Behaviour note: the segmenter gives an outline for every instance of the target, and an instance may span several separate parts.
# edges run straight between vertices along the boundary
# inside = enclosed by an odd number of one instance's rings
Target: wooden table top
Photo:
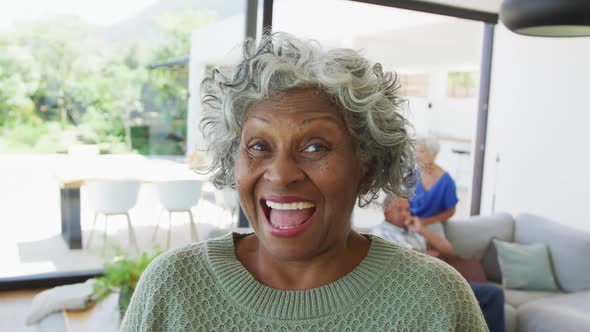
[[[77,157],[69,156],[65,155],[56,165],[53,165],[53,172],[54,176],[61,188],[68,189],[77,189],[84,185],[93,181],[106,180],[136,180],[142,182],[151,183],[160,181],[181,180],[207,180],[209,176],[199,174],[192,170],[187,163],[164,159],[149,158],[144,156],[132,154],[125,154],[123,155],[105,155]]]

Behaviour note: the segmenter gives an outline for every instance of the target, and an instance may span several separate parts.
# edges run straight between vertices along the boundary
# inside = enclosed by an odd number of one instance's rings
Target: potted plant
[[[145,252],[134,258],[124,255],[117,256],[112,262],[105,265],[104,277],[98,277],[93,285],[93,291],[96,298],[101,300],[108,296],[112,291],[119,291],[119,311],[122,318],[125,313],[137,284],[142,273],[147,267],[162,251],[157,250],[152,254]]]

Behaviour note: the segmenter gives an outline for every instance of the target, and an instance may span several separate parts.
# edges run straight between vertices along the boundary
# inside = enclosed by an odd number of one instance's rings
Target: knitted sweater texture
[[[156,259],[146,270],[142,276],[121,326],[121,331],[438,331],[488,331],[484,319],[468,284],[455,270],[437,259],[391,244],[376,236],[370,236],[371,242],[368,254],[352,272],[334,282],[318,288],[296,291],[284,291],[271,288],[256,281],[236,258],[234,243],[237,234],[229,234],[223,237],[169,251]]]

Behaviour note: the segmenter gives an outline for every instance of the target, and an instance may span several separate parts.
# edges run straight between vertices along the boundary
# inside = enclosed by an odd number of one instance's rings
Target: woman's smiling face
[[[253,105],[247,113],[243,122],[241,140],[237,155],[235,170],[237,187],[243,209],[255,231],[262,250],[278,259],[287,260],[306,260],[326,252],[335,245],[342,245],[348,238],[351,228],[351,216],[363,175],[363,167],[355,151],[354,142],[340,113],[325,95],[313,89],[294,89]]]

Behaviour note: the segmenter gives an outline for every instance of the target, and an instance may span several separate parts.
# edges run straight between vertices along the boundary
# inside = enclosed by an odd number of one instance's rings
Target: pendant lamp
[[[516,33],[529,36],[552,37],[567,37],[590,36],[590,0],[504,0],[500,10],[500,19],[508,29]]]

